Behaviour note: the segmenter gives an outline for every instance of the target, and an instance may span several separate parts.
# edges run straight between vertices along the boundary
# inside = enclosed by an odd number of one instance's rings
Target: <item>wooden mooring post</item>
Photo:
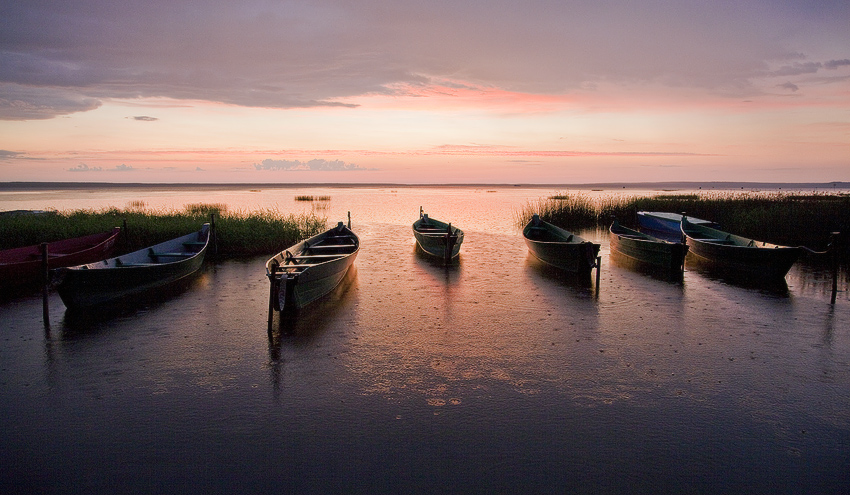
[[[48,299],[49,287],[49,266],[48,243],[41,243],[40,245],[42,269],[41,271],[42,281],[43,317],[43,322],[45,327],[45,331],[49,333],[50,329],[49,312],[49,303]]]
[[[597,256],[596,261],[596,290],[597,296],[599,293],[600,285],[600,281],[601,273],[600,275],[601,263],[601,256]]]
[[[275,286],[275,276],[277,276],[273,273],[268,276],[270,283],[270,289],[268,305],[268,325],[267,329],[268,337],[271,340],[273,336],[274,307],[274,299],[276,295]]]

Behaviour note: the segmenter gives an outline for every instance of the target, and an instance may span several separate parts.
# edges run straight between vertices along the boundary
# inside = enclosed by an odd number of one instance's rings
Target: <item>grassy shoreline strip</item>
[[[637,226],[637,211],[685,212],[692,216],[717,222],[723,230],[745,236],[778,244],[796,246],[801,245],[820,250],[826,249],[832,232],[841,232],[840,247],[845,254],[850,248],[850,196],[833,194],[755,193],[726,193],[708,192],[697,194],[642,196],[606,196],[594,198],[582,193],[564,193],[527,203],[515,216],[516,224],[521,227],[536,212],[544,220],[568,229],[607,227],[615,217],[624,225]]]
[[[14,214],[0,215],[0,249],[5,249],[76,237],[105,231],[117,226],[121,227],[126,220],[127,230],[120,238],[118,250],[119,254],[136,250],[197,230],[204,223],[210,221],[210,213],[215,214],[218,256],[223,257],[245,257],[275,254],[285,248],[326,228],[327,219],[313,214],[284,214],[275,210],[265,210],[247,213],[222,211],[215,205],[206,208],[201,205],[192,205],[184,210],[145,211],[133,208],[119,209],[54,211],[38,214]]]

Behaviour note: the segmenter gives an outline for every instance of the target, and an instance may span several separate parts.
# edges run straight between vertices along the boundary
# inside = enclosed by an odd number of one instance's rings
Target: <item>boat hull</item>
[[[94,263],[64,268],[57,272],[57,277],[60,281],[57,289],[66,307],[70,309],[79,309],[95,307],[126,300],[175,283],[196,273],[202,266],[209,241],[209,225],[205,224],[201,231],[178,238],[128,254]],[[171,253],[170,257],[160,254],[163,260],[175,260],[171,261],[155,262],[150,253]],[[173,253],[185,253],[179,255]]]
[[[586,240],[565,230],[541,220],[536,216],[524,227],[523,234],[529,252],[543,262],[568,272],[575,273],[581,273],[590,272],[597,264],[597,258],[600,245]]]
[[[71,239],[67,239],[48,243],[48,268],[53,269],[88,263],[108,258],[115,249],[121,229],[117,227],[110,231]],[[0,251],[0,290],[5,292],[16,290],[29,286],[35,286],[43,282],[41,255],[41,245],[34,245]]]
[[[459,255],[464,236],[463,231],[444,222],[430,218],[426,216],[421,216],[413,225],[413,233],[419,247],[427,254],[442,259],[451,260]]]
[[[330,263],[321,269],[308,272],[309,277],[301,277],[298,282],[291,287],[291,296],[287,302],[285,297],[279,299],[284,299],[284,304],[288,304],[292,309],[299,310],[324,296],[336,288],[345,276],[355,260],[355,256],[348,257],[343,261]]]
[[[685,258],[689,248],[686,244],[670,242],[621,226],[615,221],[610,228],[610,247],[612,251],[641,263],[670,271],[682,271]]]
[[[266,264],[267,274],[271,284],[270,295],[270,309],[280,312],[297,312],[335,289],[343,279],[355,261],[359,250],[359,238],[350,230],[340,223],[336,228],[326,231],[290,247],[268,260]]]
[[[688,220],[682,222],[682,230],[691,254],[717,268],[737,273],[744,273],[762,278],[783,278],[799,257],[801,250],[797,247],[779,246],[734,235],[708,227],[691,224]]]

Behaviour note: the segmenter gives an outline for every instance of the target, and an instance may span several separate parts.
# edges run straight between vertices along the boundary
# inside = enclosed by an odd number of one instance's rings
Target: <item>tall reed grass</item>
[[[143,211],[133,208],[122,209],[114,208],[95,210],[51,211],[41,214],[0,215],[0,249],[36,244],[101,232],[126,223],[127,228],[119,243],[119,252],[128,252],[158,243],[199,229],[202,224],[210,221],[209,213],[215,213],[216,238],[218,255],[224,257],[242,257],[274,254],[287,247],[326,228],[327,220],[314,214],[286,214],[270,209],[257,212],[230,212],[222,205],[205,205],[195,204],[181,210]]]
[[[518,225],[523,225],[536,213],[545,220],[568,229],[578,229],[608,226],[615,217],[624,225],[637,226],[637,211],[661,211],[682,213],[716,222],[724,230],[748,237],[784,245],[802,245],[819,250],[826,249],[832,232],[842,232],[840,244],[845,252],[850,248],[847,241],[850,230],[850,196],[822,193],[803,195],[783,192],[753,193],[707,192],[696,194],[669,194],[654,196],[607,196],[593,198],[585,194],[563,194],[530,202],[514,215]]]
[[[295,201],[304,201],[308,202],[319,201],[330,201],[332,197],[325,195],[316,196],[310,195],[299,195],[295,197]]]

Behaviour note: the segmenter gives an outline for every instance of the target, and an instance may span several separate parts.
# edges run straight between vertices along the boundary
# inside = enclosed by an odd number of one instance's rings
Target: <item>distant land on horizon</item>
[[[116,189],[160,188],[165,189],[236,189],[255,188],[259,189],[321,187],[345,187],[349,188],[392,187],[517,187],[563,189],[649,189],[672,190],[716,189],[723,190],[748,189],[753,190],[779,190],[783,189],[798,190],[816,189],[823,190],[829,189],[836,190],[850,189],[850,182],[841,181],[804,183],[800,182],[787,183],[722,181],[700,182],[676,181],[678,182],[626,182],[561,184],[519,183],[515,184],[497,183],[455,183],[441,184],[437,183],[423,184],[401,183],[127,183],[105,182],[0,182],[0,191],[74,190],[107,188]]]

